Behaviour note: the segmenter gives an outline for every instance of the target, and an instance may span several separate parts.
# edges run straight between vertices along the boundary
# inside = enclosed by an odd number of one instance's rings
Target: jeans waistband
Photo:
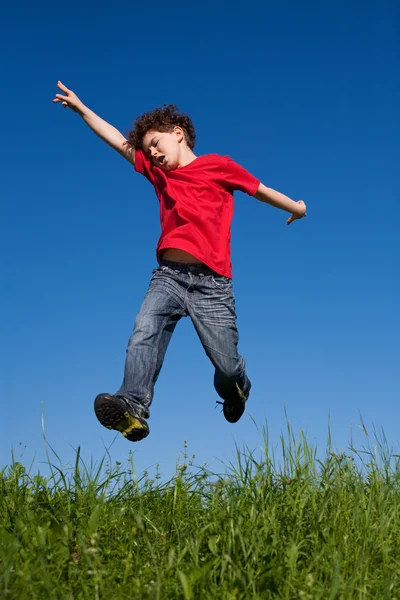
[[[206,265],[202,263],[190,263],[173,261],[165,259],[160,260],[160,266],[165,266],[169,267],[175,271],[182,273],[202,274],[206,275],[210,275],[217,274],[216,272]]]

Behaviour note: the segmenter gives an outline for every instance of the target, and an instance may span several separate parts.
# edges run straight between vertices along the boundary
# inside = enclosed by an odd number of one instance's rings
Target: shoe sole
[[[121,432],[124,437],[130,441],[135,442],[144,439],[149,433],[149,428],[147,422],[142,418],[129,413],[124,402],[115,397],[106,397],[100,395],[95,398],[94,406],[96,417],[103,426],[109,429]]]

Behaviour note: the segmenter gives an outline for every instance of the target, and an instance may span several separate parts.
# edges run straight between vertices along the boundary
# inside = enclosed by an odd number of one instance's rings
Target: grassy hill
[[[322,461],[301,433],[297,440],[289,429],[287,441],[282,439],[282,464],[278,467],[265,449],[262,461],[248,451],[237,451],[237,461],[222,475],[211,474],[206,468],[195,468],[185,455],[170,482],[135,475],[132,462],[124,469],[119,463],[112,468],[103,461],[96,469],[88,470],[77,455],[75,468],[69,473],[49,463],[52,474],[45,478],[28,472],[17,461],[0,473],[0,598],[20,600],[137,599],[258,599],[280,598],[290,600],[377,599],[400,600],[400,478],[399,457],[388,452],[381,443],[363,453],[353,450],[338,456],[329,445]]]

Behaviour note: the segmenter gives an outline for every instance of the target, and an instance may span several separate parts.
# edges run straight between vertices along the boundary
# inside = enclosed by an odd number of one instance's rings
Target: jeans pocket
[[[222,289],[227,288],[232,286],[232,280],[229,278],[221,275],[215,274],[211,275],[211,280],[214,286],[220,289]]]

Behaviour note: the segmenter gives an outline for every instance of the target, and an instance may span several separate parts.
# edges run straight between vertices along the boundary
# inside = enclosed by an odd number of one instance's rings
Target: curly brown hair
[[[196,136],[195,130],[192,121],[190,117],[180,112],[176,105],[169,104],[142,115],[135,120],[132,130],[127,133],[127,143],[136,149],[142,148],[142,141],[145,134],[149,131],[172,132],[177,125],[183,129],[186,141],[189,147],[193,150],[195,144]]]

